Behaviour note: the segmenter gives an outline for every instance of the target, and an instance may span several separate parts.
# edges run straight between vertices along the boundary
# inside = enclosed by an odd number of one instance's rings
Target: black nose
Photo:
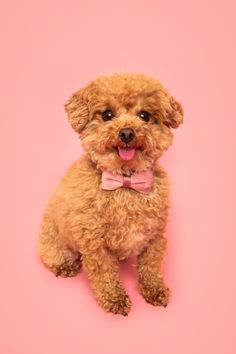
[[[131,128],[124,128],[119,131],[119,136],[120,140],[126,143],[127,143],[131,142],[134,138],[135,137],[135,133],[133,129]]]

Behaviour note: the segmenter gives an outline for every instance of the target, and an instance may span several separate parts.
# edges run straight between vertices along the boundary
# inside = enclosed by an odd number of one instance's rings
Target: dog
[[[131,307],[131,302],[119,278],[119,261],[137,255],[137,268],[139,290],[145,301],[155,306],[167,306],[171,292],[164,282],[161,266],[167,245],[165,234],[169,204],[169,183],[167,173],[159,166],[159,159],[172,143],[173,137],[172,128],[177,128],[183,120],[183,109],[181,105],[157,79],[138,73],[119,73],[108,76],[99,77],[72,95],[65,105],[69,123],[79,135],[85,153],[79,160],[74,162],[55,190],[46,207],[42,221],[38,245],[39,256],[46,267],[57,276],[68,277],[76,276],[82,265],[88,277],[97,301],[105,311],[127,316]]]

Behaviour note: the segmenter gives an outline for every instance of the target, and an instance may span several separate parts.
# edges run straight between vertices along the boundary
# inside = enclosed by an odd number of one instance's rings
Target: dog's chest
[[[131,231],[125,234],[119,233],[110,232],[106,240],[106,245],[110,251],[111,251],[116,254],[119,259],[124,259],[133,255],[138,255],[145,247],[150,239],[150,234],[146,234],[141,232],[137,230],[133,231]]]
[[[122,199],[122,195],[117,198],[111,199],[106,213],[107,231],[105,237],[106,248],[115,253],[118,258],[123,259],[133,255],[139,254],[147,245],[154,234],[154,230],[157,225],[157,219],[155,210],[153,210],[154,206],[150,207],[142,201],[142,196],[135,198],[128,198]]]

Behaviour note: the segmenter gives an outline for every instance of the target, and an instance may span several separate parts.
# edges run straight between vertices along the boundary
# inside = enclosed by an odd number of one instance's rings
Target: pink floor
[[[119,354],[123,353],[144,354],[236,354],[236,319],[235,250],[236,246],[235,217],[236,144],[235,87],[235,3],[231,1],[178,1],[130,0],[117,2],[105,0],[95,1],[70,0],[66,1],[23,1],[5,1],[1,10],[1,96],[1,150],[4,154],[1,164],[1,186],[2,226],[0,256],[1,287],[0,296],[0,354],[7,354]],[[133,261],[122,263],[122,278],[133,303],[130,316],[122,317],[104,313],[96,304],[84,273],[73,279],[56,278],[44,268],[36,257],[35,246],[43,209],[49,195],[67,168],[81,153],[78,139],[66,121],[63,105],[71,93],[97,75],[111,73],[115,71],[139,71],[158,77],[185,106],[185,124],[175,131],[174,145],[162,160],[172,179],[172,205],[168,230],[170,245],[165,267],[166,279],[174,294],[167,309],[151,307],[138,295]]]

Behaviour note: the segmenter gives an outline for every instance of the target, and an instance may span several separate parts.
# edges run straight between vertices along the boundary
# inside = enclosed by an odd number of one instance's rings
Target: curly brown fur
[[[72,276],[77,274],[81,262],[90,280],[92,288],[99,303],[106,311],[127,315],[130,309],[131,303],[120,281],[118,261],[134,255],[138,256],[137,267],[140,291],[146,301],[154,305],[166,306],[169,298],[169,289],[165,286],[161,270],[161,264],[166,248],[165,231],[168,209],[169,182],[166,174],[159,166],[158,159],[171,144],[173,137],[170,128],[175,128],[182,122],[183,111],[181,106],[157,80],[141,74],[116,74],[111,76],[98,78],[72,96],[65,106],[71,125],[80,135],[85,153],[81,159],[73,164],[50,199],[45,211],[39,239],[39,254],[45,266],[57,275]],[[101,185],[102,169],[129,176],[152,168],[154,175],[152,190],[147,195],[128,188],[120,188],[112,191],[102,190]],[[122,160],[116,147],[124,148],[125,144],[119,138],[119,129],[131,127],[135,132],[135,139],[126,146],[135,150],[135,156],[129,161]],[[108,109],[113,111],[115,117],[109,121],[104,121],[101,114]],[[137,116],[141,110],[150,113],[150,120],[146,122]]]

